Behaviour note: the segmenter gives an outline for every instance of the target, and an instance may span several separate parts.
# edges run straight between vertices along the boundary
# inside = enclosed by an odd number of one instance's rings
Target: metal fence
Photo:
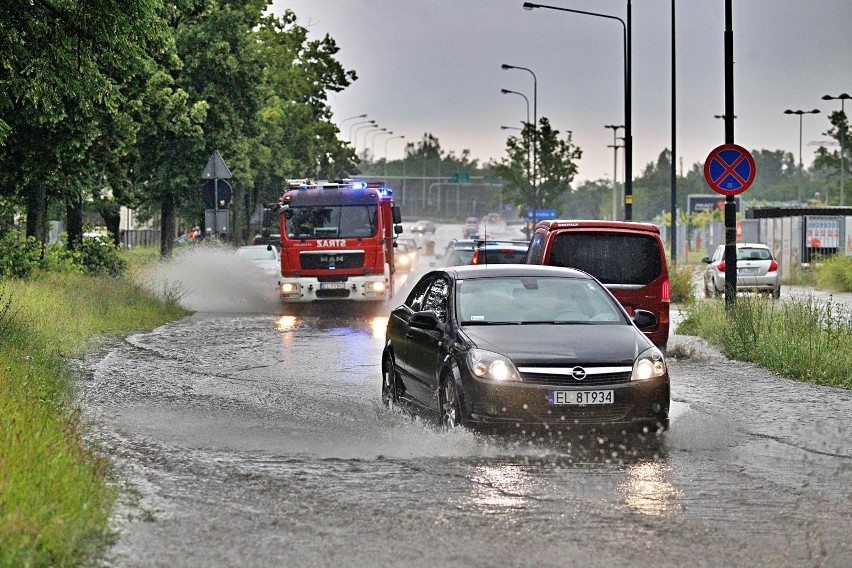
[[[129,230],[120,230],[120,241],[123,248],[128,249],[140,246],[149,247],[159,247],[161,239],[160,234],[160,230],[156,229],[133,229]]]

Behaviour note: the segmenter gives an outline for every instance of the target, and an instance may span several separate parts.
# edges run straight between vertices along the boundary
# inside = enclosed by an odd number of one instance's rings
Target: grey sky
[[[389,159],[401,158],[404,142],[419,141],[425,131],[437,136],[443,148],[459,153],[465,148],[483,162],[504,156],[506,134],[501,125],[518,126],[526,117],[526,104],[521,96],[500,94],[501,87],[526,94],[533,106],[533,77],[523,70],[501,70],[502,63],[530,68],[538,78],[537,116],[547,116],[559,131],[571,130],[583,151],[578,180],[613,177],[612,131],[603,125],[624,123],[622,28],[615,20],[547,10],[524,11],[520,0],[276,0],[272,8],[277,14],[290,7],[315,37],[329,33],[340,46],[339,60],[360,77],[350,88],[329,98],[336,122],[365,112],[381,126],[407,137],[401,140],[361,130],[356,141],[359,148],[374,147],[378,158],[383,157],[386,141]],[[798,158],[799,117],[782,113],[786,109],[820,109],[822,114],[803,116],[803,162],[810,164],[816,147],[808,143],[827,139],[828,113],[840,109],[840,101],[821,101],[824,94],[852,93],[852,0],[733,0],[736,142],[749,149],[784,149]],[[677,0],[677,114],[678,154],[687,170],[724,141],[724,124],[713,116],[724,112],[724,0]],[[671,144],[671,0],[633,0],[633,93],[634,177]],[[544,4],[626,17],[626,0],[543,0]],[[352,120],[342,126],[343,137],[348,137]],[[619,152],[619,179],[624,158]]]

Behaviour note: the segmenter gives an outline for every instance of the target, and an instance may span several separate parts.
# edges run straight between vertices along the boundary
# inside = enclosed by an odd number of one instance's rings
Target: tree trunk
[[[173,196],[170,193],[163,198],[161,205],[161,233],[160,237],[161,243],[161,257],[166,258],[171,256],[173,246],[175,218],[175,209]]]
[[[82,199],[78,191],[72,190],[68,194],[66,200],[66,209],[67,225],[66,229],[68,242],[67,246],[69,250],[77,250],[83,235],[83,208]]]
[[[99,212],[110,235],[115,246],[121,246],[120,233],[120,206],[111,201],[102,201],[98,207]]]
[[[46,223],[47,209],[47,194],[45,186],[41,184],[36,184],[30,187],[27,196],[27,213],[26,236],[33,236],[43,244],[47,241],[47,227]]]

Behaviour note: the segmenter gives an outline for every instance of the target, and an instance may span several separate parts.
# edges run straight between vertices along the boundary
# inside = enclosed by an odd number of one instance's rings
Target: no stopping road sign
[[[704,176],[709,186],[716,192],[726,196],[732,196],[744,192],[754,182],[756,171],[754,159],[747,150],[735,144],[724,144],[711,151],[705,163],[704,170]]]

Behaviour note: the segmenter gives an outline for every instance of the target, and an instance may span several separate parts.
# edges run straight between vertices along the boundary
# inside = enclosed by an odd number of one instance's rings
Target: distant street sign
[[[534,210],[527,210],[527,219],[531,220],[534,218],[537,220],[545,220],[556,219],[556,209],[536,209]]]
[[[713,210],[724,211],[725,202],[725,198],[715,194],[690,194],[687,198],[687,209],[689,214],[701,213],[702,211]],[[741,209],[741,198],[737,195],[735,199],[736,206],[738,213]]]
[[[454,173],[453,176],[453,183],[468,183],[469,181],[469,174],[467,173]]]
[[[206,207],[210,209],[227,208],[232,198],[232,190],[230,185],[227,181],[220,179],[219,180],[211,179],[204,183],[203,192],[203,198]]]
[[[229,225],[230,227],[230,211],[226,209],[207,209],[205,212],[205,226],[208,231],[218,234],[225,234],[230,232]]]
[[[202,179],[212,179],[216,178],[221,179],[231,179],[232,176],[230,171],[224,162],[221,155],[218,150],[214,150],[202,174]]]
[[[742,147],[735,144],[724,144],[711,151],[707,158],[704,168],[705,178],[711,189],[725,196],[732,196],[744,192],[755,180],[756,168],[754,160],[750,153]]]

